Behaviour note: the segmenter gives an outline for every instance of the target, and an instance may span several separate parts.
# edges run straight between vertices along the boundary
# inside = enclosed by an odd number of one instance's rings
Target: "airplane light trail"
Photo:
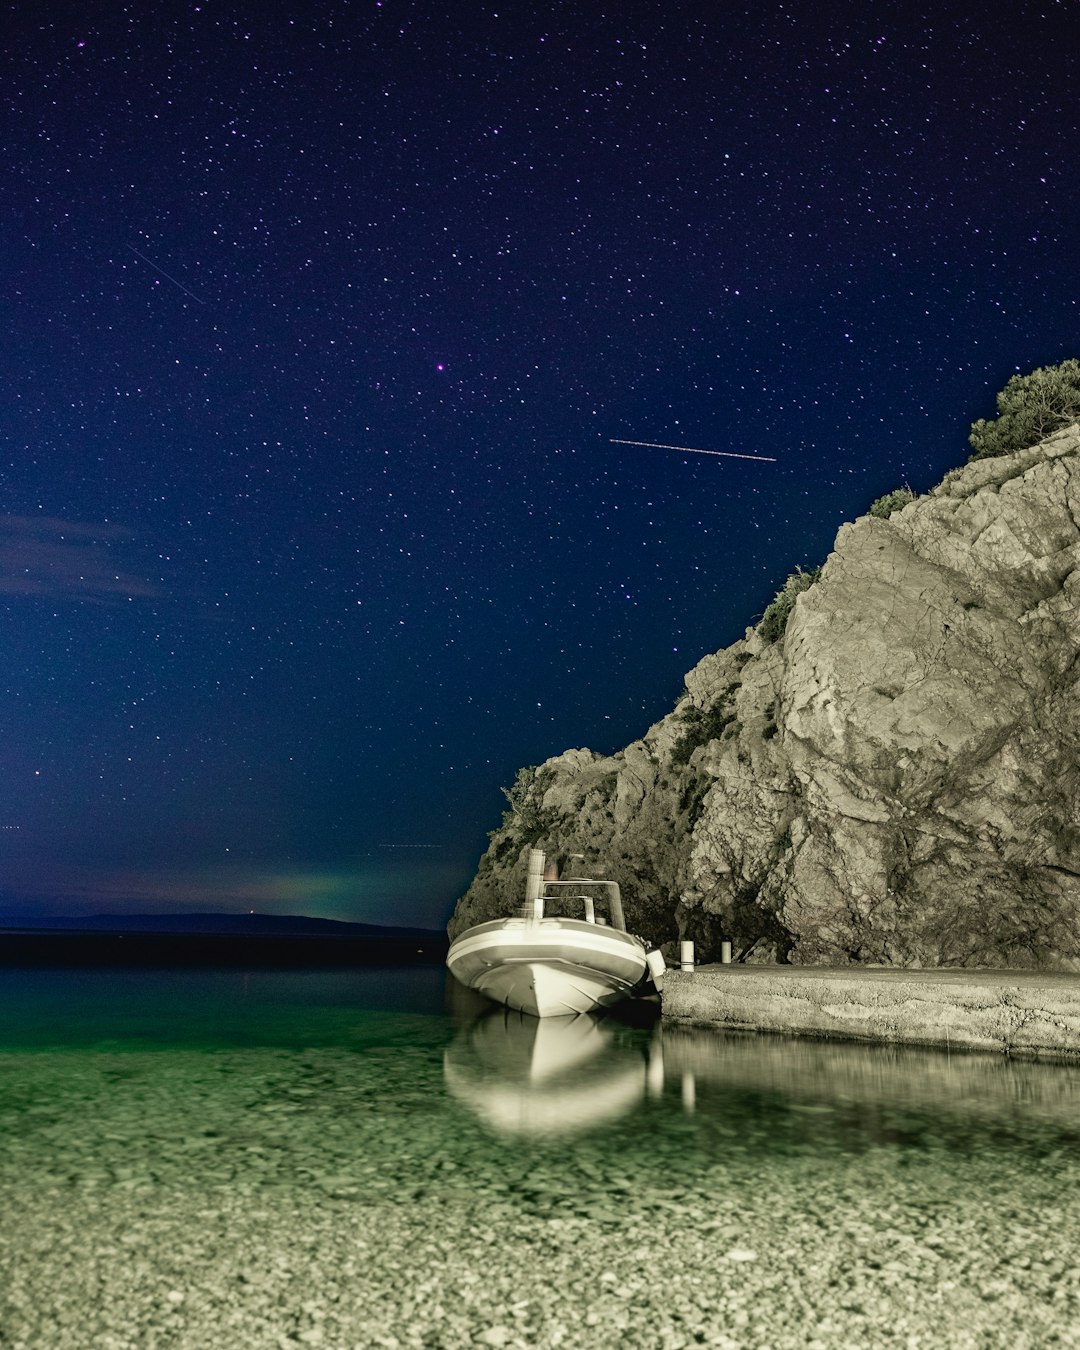
[[[694,453],[724,457],[728,457],[766,462],[777,462],[775,457],[752,455],[734,452],[724,452],[687,447],[615,438],[608,438],[614,443],[653,448],[665,448],[687,453]]]

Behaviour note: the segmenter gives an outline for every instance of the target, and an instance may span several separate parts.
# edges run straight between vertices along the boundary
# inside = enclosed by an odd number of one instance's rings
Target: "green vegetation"
[[[616,794],[618,779],[618,772],[610,772],[603,777],[596,786],[597,794],[604,805],[608,804]]]
[[[687,729],[676,741],[672,750],[672,760],[674,764],[686,764],[699,746],[720,738],[732,724],[737,726],[734,708],[734,696],[739,687],[737,682],[728,685],[724,692],[706,709],[691,707],[681,714],[681,720]]]
[[[757,627],[757,632],[766,643],[773,643],[783,636],[792,610],[799,595],[809,589],[819,578],[822,570],[820,566],[806,572],[799,566],[795,572],[789,575],[783,587],[776,595],[765,611]]]
[[[687,817],[686,824],[687,828],[692,828],[702,814],[704,799],[712,785],[713,780],[706,775],[692,774],[683,789],[678,804],[680,812],[685,813]]]
[[[869,514],[878,518],[887,519],[895,512],[900,510],[914,500],[917,496],[907,484],[876,499],[869,509]]]
[[[528,766],[520,770],[512,787],[501,789],[509,804],[498,829],[488,833],[491,840],[504,831],[512,832],[496,849],[496,859],[524,844],[533,845],[549,833],[559,819],[558,811],[543,808],[543,797],[556,778],[552,769],[541,770],[534,766]]]
[[[999,416],[991,421],[980,419],[972,424],[969,442],[973,450],[968,462],[1008,454],[1034,445],[1058,429],[1080,419],[1080,360],[1068,359],[1058,365],[1038,368],[1026,376],[1014,375],[996,397]]]

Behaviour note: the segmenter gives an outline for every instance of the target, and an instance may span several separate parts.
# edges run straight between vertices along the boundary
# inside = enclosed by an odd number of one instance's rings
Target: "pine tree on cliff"
[[[1056,366],[1041,367],[1024,376],[1014,375],[996,397],[999,416],[993,420],[979,419],[972,424],[969,442],[974,451],[968,462],[1002,455],[1033,446],[1060,428],[1080,420],[1080,360],[1068,359]]]

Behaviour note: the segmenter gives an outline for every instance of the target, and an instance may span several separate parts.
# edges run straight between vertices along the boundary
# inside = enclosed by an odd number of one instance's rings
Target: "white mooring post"
[[[694,970],[694,944],[692,940],[680,940],[680,969],[685,972],[692,973]]]

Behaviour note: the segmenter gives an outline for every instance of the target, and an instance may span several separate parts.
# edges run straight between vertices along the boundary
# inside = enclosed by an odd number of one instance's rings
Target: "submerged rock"
[[[674,710],[626,749],[608,757],[572,749],[518,775],[506,815],[451,921],[450,935],[521,904],[525,849],[536,845],[561,862],[574,852],[605,862],[608,877],[621,883],[629,927],[658,943],[693,938],[701,961],[714,959],[725,937],[743,960],[1080,969],[1080,427],[1071,426],[1031,449],[969,464],[886,520],[869,515],[843,527],[817,581],[798,596],[780,639],[768,644],[757,631],[697,663]]]

